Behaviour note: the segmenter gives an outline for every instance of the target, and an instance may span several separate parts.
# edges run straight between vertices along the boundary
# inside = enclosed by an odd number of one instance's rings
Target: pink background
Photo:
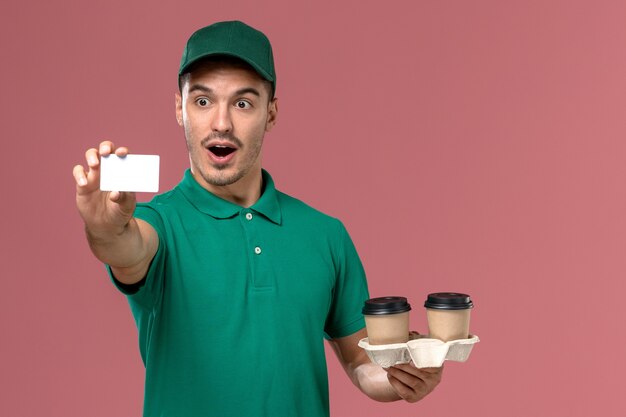
[[[4,2],[0,7],[2,179],[0,329],[0,416],[140,416],[144,377],[134,324],[124,297],[111,286],[101,265],[90,255],[74,204],[73,165],[83,162],[83,151],[105,138],[128,146],[135,152],[162,155],[162,191],[176,185],[188,164],[183,136],[173,116],[176,73],[184,42],[192,31],[213,21],[238,18],[262,29],[273,41],[278,74],[279,124],[267,138],[264,164],[283,190],[346,222],[368,272],[371,295],[405,294],[413,304],[412,328],[426,332],[423,300],[430,291],[467,291],[475,301],[471,330],[482,338],[466,364],[447,363],[442,384],[420,404],[378,404],[353,389],[334,357],[328,356],[333,416],[429,415],[552,416],[626,415],[623,393],[625,329],[623,307],[626,264],[626,195],[624,191],[626,140],[626,7],[622,1],[317,1],[307,5],[294,1],[41,1]],[[241,383],[255,389],[253,370],[249,381]]]

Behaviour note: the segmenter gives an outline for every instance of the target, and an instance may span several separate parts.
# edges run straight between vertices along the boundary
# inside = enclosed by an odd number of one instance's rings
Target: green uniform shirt
[[[329,416],[327,372],[323,339],[347,336],[364,327],[361,308],[368,295],[364,271],[352,242],[341,222],[319,212],[299,201],[276,190],[269,174],[263,170],[264,190],[258,202],[249,208],[243,208],[215,196],[200,186],[188,170],[177,187],[145,204],[138,204],[135,216],[149,222],[157,231],[160,243],[145,280],[132,287],[114,281],[127,296],[138,327],[140,352],[146,368],[144,417]]]

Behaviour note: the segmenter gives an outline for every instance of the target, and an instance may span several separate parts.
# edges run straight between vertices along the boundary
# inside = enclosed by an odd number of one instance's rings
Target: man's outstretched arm
[[[88,171],[81,165],[76,165],[72,171],[76,182],[76,205],[84,222],[88,242],[92,251],[97,258],[110,266],[117,280],[126,284],[132,284],[140,281],[147,273],[150,263],[158,248],[158,236],[154,228],[146,222],[133,217],[136,201],[135,193],[121,192],[108,192],[100,191],[100,157],[115,154],[122,157],[129,153],[125,147],[116,148],[111,141],[101,142],[98,149],[92,148],[85,153]]]

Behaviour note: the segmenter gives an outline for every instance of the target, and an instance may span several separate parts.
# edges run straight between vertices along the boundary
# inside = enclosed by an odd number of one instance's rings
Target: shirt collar
[[[190,203],[200,211],[217,219],[224,219],[233,217],[239,214],[244,208],[221,198],[215,195],[204,188],[197,182],[191,173],[190,169],[187,169],[182,180],[177,187],[184,195]],[[262,170],[263,188],[262,193],[258,201],[248,209],[261,214],[273,222],[280,225],[282,220],[280,205],[279,205],[277,192],[272,178],[267,171]]]

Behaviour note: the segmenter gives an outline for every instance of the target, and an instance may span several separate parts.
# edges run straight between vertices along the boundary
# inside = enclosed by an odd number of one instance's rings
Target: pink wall
[[[2,155],[1,173],[0,416],[139,416],[142,404],[143,374],[132,317],[123,297],[112,288],[101,265],[90,256],[74,204],[73,165],[82,162],[84,150],[107,138],[127,145],[135,152],[162,155],[162,189],[176,185],[187,163],[183,136],[174,119],[176,72],[183,45],[191,31],[215,20],[239,18],[265,31],[273,41],[278,70],[279,124],[266,140],[265,163],[280,188],[345,221],[365,263],[372,295],[404,294],[413,302],[413,329],[426,331],[422,302],[428,292],[444,290],[468,291],[475,301],[472,330],[482,338],[467,364],[447,363],[443,383],[420,404],[378,404],[365,398],[352,387],[333,358],[329,358],[333,416],[430,415],[497,416],[626,416],[622,377],[626,374],[623,300],[626,265],[626,194],[623,186],[626,175],[626,5],[619,1],[317,1],[305,6],[293,1],[43,1],[6,2],[0,7]]]

